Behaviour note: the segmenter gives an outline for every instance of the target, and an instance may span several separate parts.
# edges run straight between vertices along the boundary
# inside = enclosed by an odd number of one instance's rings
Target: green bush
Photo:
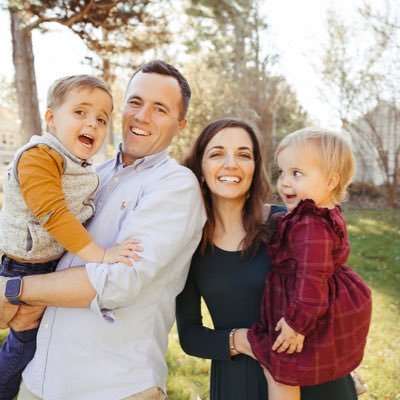
[[[351,199],[358,197],[368,198],[372,200],[374,200],[383,197],[381,188],[377,186],[372,183],[366,182],[354,182],[350,185],[349,190],[349,195]]]

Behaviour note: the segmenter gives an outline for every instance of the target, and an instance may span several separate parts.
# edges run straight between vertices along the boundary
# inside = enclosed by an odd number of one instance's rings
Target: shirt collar
[[[146,156],[135,161],[132,165],[124,167],[122,160],[122,143],[119,143],[119,150],[116,159],[115,168],[131,168],[139,170],[154,166],[158,162],[168,156],[168,148],[165,149],[157,153]]]

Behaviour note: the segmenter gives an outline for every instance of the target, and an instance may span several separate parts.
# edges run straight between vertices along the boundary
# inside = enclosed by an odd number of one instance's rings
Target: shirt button
[[[119,177],[114,177],[113,180],[114,182],[118,182],[119,181]]]
[[[47,329],[48,329],[49,326],[48,323],[45,323],[44,328]]]

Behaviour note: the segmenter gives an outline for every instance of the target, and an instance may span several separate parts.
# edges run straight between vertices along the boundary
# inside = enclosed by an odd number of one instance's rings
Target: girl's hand
[[[302,352],[303,344],[305,336],[299,333],[294,330],[288,325],[283,317],[282,317],[277,324],[275,328],[276,331],[280,330],[281,332],[280,334],[272,346],[272,350],[277,350],[279,353],[284,352],[291,354],[295,352]]]
[[[144,250],[142,246],[139,246],[140,240],[134,239],[127,239],[120,243],[116,244],[109,248],[105,250],[104,256],[102,261],[111,264],[121,262],[129,266],[133,265],[132,259],[134,261],[138,261],[142,258],[135,252],[141,252]]]

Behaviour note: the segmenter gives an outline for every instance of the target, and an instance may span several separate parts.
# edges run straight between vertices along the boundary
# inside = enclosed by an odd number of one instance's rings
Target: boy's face
[[[52,109],[46,109],[45,118],[49,131],[60,140],[61,143],[75,156],[82,159],[87,159],[91,157],[99,150],[105,139],[112,109],[112,99],[106,92],[98,88],[93,89],[89,88],[78,88],[70,91],[66,96],[65,100],[59,107]]]

